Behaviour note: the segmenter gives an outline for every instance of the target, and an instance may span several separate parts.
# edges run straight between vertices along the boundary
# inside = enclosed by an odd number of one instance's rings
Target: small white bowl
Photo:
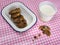
[[[17,31],[22,32],[27,30],[33,26],[36,22],[36,18],[35,14],[32,13],[23,3],[19,2],[16,2],[12,3],[5,7],[2,11],[2,15],[9,24]],[[12,21],[10,17],[9,12],[11,10],[16,8],[20,8],[22,12],[20,13],[23,15],[27,22],[27,26],[24,28],[18,28]]]

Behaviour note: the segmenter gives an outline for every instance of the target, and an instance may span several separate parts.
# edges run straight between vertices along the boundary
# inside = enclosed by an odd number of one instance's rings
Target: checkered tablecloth
[[[58,0],[47,0],[53,2],[56,6],[58,10],[58,11],[51,21],[45,23],[40,20],[38,16],[39,14],[38,10],[38,6],[40,2],[44,1],[46,0],[0,0],[0,45],[60,45],[60,1]],[[22,2],[36,14],[37,18],[37,22],[32,28],[25,32],[19,33],[21,32],[17,32],[11,28],[7,22],[5,21],[1,15],[1,11],[3,8],[4,7],[10,3],[12,2],[16,2],[14,1],[18,1]],[[52,29],[50,30],[51,34],[50,37],[43,34],[41,30],[37,29],[40,28],[38,27],[42,25],[46,25],[50,27]],[[41,34],[41,35],[37,40],[36,38],[33,42],[32,40],[33,40],[35,35],[38,35],[36,34]]]

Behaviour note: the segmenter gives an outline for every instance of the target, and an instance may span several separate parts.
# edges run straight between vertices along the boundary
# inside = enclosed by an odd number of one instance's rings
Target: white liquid
[[[45,15],[54,15],[56,12],[54,8],[52,6],[48,5],[43,5],[40,7],[40,11]]]

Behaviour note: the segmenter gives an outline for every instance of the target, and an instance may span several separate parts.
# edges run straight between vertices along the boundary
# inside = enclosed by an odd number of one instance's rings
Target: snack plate
[[[36,18],[35,14],[30,11],[23,3],[19,2],[16,2],[12,3],[5,7],[2,11],[2,15],[7,22],[17,31],[22,32],[27,30],[33,26],[36,22]],[[27,26],[24,28],[18,28],[13,22],[10,17],[12,16],[9,15],[9,11],[13,9],[15,9],[16,8],[20,8],[22,12],[20,13],[23,15],[27,22]]]

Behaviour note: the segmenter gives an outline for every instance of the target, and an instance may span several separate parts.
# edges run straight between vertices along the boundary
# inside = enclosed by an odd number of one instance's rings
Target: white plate
[[[24,4],[20,2],[15,2],[13,3],[12,3],[5,7],[2,11],[2,15],[9,24],[17,31],[22,32],[27,30],[33,26],[34,25],[36,21],[36,17]],[[16,8],[20,8],[22,12],[21,13],[24,17],[26,20],[28,25],[24,28],[18,28],[12,21],[10,17],[9,12],[11,10]]]

